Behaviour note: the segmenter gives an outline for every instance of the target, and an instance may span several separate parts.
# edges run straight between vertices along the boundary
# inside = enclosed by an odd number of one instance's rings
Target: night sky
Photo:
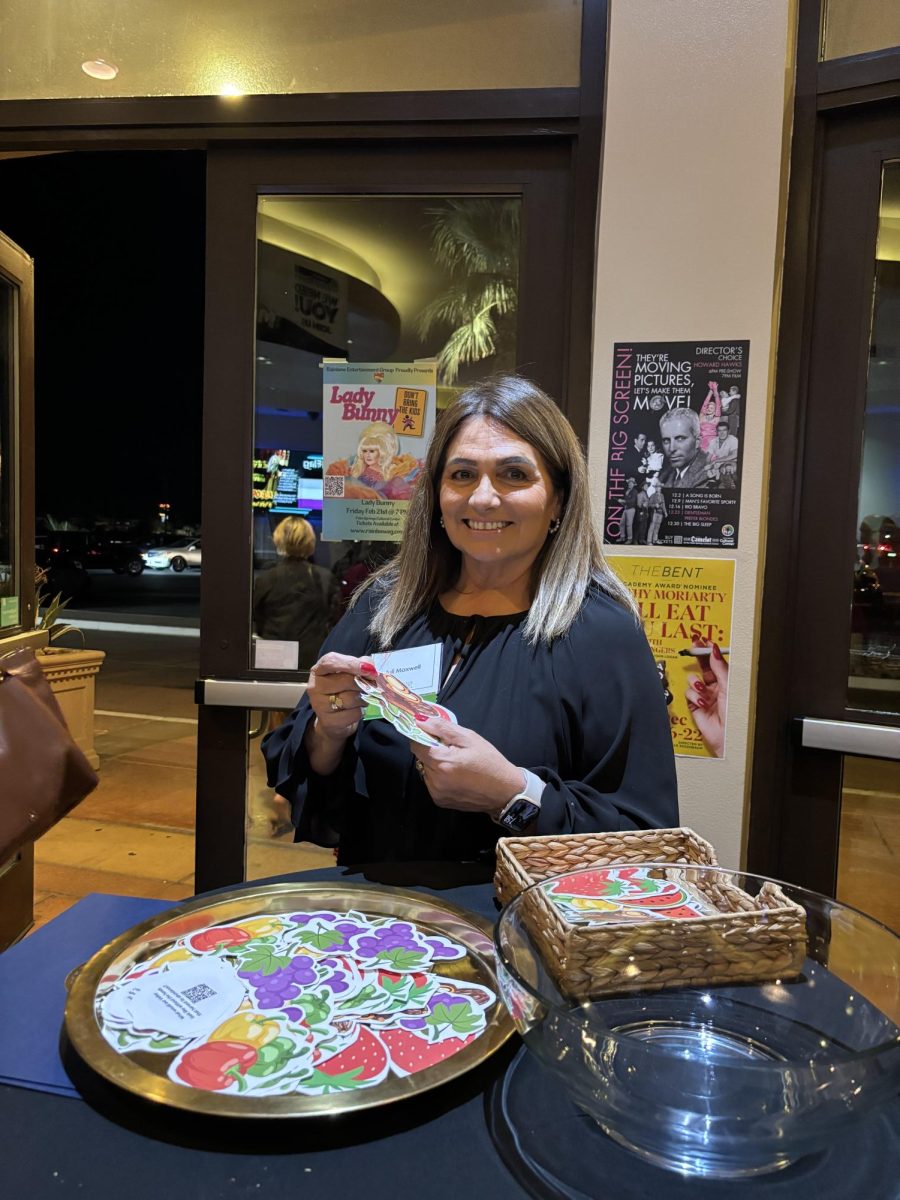
[[[36,360],[36,511],[38,516],[152,518],[161,499],[172,503],[175,523],[200,521],[200,442],[202,395],[204,234],[204,156],[199,152],[115,152],[97,151],[0,161],[0,229],[35,258]]]

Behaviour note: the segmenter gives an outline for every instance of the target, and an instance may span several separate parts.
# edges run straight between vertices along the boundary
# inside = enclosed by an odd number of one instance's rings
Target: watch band
[[[507,804],[495,819],[496,823],[512,833],[522,833],[539,815],[541,808],[541,800],[545,784],[537,775],[523,768],[523,788]]]

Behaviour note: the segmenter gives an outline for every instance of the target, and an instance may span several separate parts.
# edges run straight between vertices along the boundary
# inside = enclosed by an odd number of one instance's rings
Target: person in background
[[[674,758],[664,693],[632,596],[607,565],[594,524],[585,456],[573,430],[552,400],[530,381],[505,375],[469,387],[454,399],[438,420],[395,558],[370,577],[323,646],[304,697],[288,721],[263,741],[269,784],[291,800],[297,839],[337,846],[340,864],[435,861],[477,863],[490,874],[499,835],[546,834],[673,826],[679,823]],[[423,718],[421,727],[437,744],[411,742],[385,720],[361,721],[364,703],[356,681],[377,675],[372,653],[434,647],[439,647],[440,683],[437,700],[459,719]]]
[[[338,587],[331,573],[310,561],[316,547],[316,534],[308,521],[298,516],[287,516],[274,529],[273,539],[278,557],[277,564],[257,575],[253,591],[253,620],[255,631],[260,639],[298,642],[299,651],[298,666],[306,670],[315,661],[319,647],[333,623],[337,607]]]

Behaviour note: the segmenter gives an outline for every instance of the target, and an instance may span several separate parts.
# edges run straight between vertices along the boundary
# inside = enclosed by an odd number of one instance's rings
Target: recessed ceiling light
[[[108,81],[116,78],[118,71],[118,67],[113,64],[101,59],[84,61],[81,65],[82,71],[87,75],[98,80]]]

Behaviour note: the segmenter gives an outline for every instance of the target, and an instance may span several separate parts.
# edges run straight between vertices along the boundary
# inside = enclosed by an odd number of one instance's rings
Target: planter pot
[[[95,677],[105,658],[105,651],[48,647],[37,652],[37,657],[62,711],[71,734],[95,770],[100,767],[99,757],[94,748],[94,711]]]

